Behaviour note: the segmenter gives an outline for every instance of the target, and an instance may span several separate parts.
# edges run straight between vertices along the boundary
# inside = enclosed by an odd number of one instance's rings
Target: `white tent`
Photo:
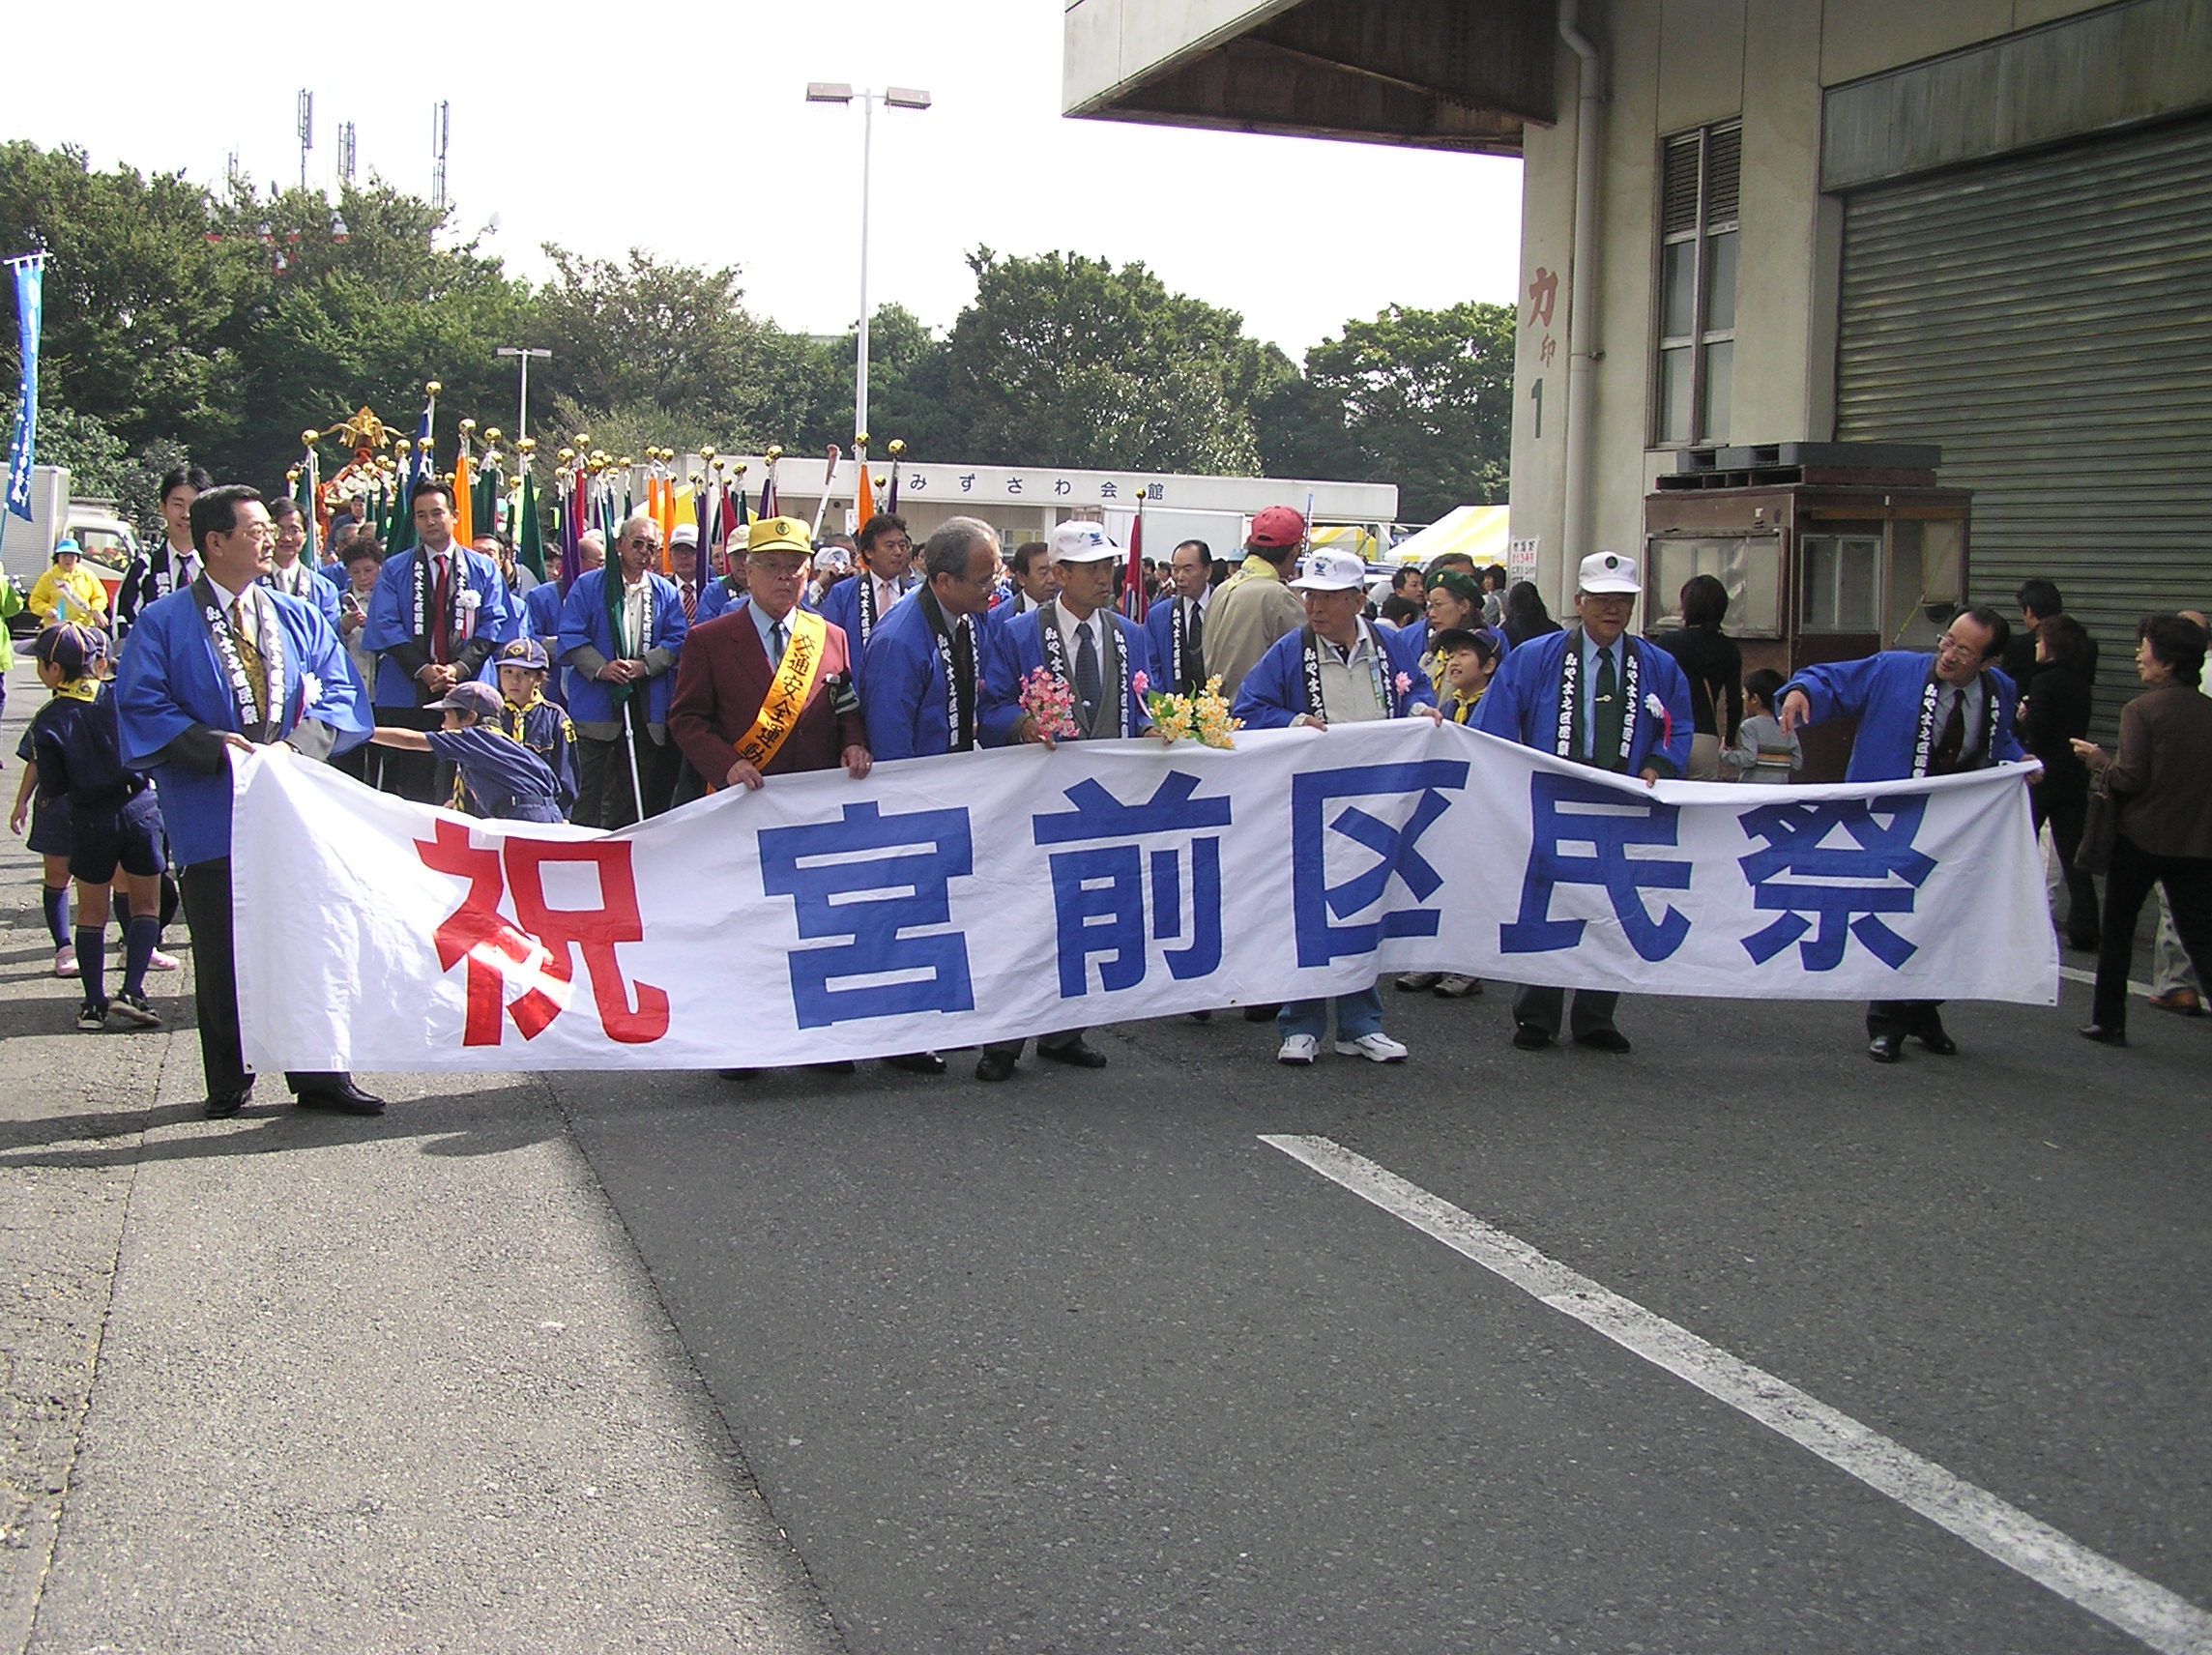
[[[1506,565],[1509,537],[1509,508],[1505,505],[1458,507],[1434,523],[1398,543],[1386,554],[1384,562],[1425,565],[1438,556],[1449,552],[1465,553],[1479,566],[1492,564]]]

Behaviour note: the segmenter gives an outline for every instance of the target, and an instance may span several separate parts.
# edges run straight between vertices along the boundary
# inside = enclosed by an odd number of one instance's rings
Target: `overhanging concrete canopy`
[[[1064,21],[1063,109],[1069,116],[1343,139],[1518,156],[1524,125],[1554,123],[1554,0],[1068,0]]]

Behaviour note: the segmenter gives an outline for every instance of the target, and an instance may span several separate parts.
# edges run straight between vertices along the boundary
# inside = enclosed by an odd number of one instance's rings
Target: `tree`
[[[946,401],[974,461],[1228,474],[1254,471],[1259,461],[1249,405],[1261,389],[1293,369],[1281,353],[1245,336],[1240,315],[1170,291],[1140,263],[1115,268],[1110,262],[1056,252],[1033,258],[1001,257],[986,247],[969,255],[979,292],[951,330],[946,366]]]
[[[1508,472],[1515,313],[1512,306],[1469,302],[1437,311],[1391,305],[1370,322],[1347,322],[1342,338],[1325,339],[1305,355],[1306,396],[1284,395],[1274,407],[1282,421],[1269,436],[1276,452],[1295,451],[1305,458],[1333,439],[1324,422],[1328,406],[1341,409],[1341,450],[1358,469],[1342,473],[1356,480],[1392,480],[1401,486],[1401,514],[1411,521],[1433,520],[1460,504],[1488,504],[1503,499]]]

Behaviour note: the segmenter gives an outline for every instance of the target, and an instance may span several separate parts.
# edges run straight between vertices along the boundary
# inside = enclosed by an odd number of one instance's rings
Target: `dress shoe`
[[[1554,1037],[1550,1031],[1534,1024],[1523,1022],[1516,1025],[1512,1044],[1518,1049],[1526,1051],[1542,1050],[1552,1045]]]
[[[975,1069],[975,1079],[984,1082],[1003,1082],[1012,1077],[1016,1068],[1016,1055],[1010,1052],[987,1052],[980,1057]]]
[[[1574,1036],[1576,1045],[1602,1052],[1624,1055],[1632,1050],[1631,1042],[1615,1029],[1607,1028],[1588,1031]]]
[[[1087,1069],[1098,1069],[1107,1065],[1107,1057],[1079,1037],[1067,1043],[1050,1047],[1039,1045],[1037,1055],[1044,1060]]]
[[[251,1098],[251,1089],[249,1085],[246,1089],[219,1095],[212,1095],[205,1101],[204,1112],[206,1118],[220,1119],[234,1118]]]
[[[2095,1024],[2078,1028],[2078,1033],[2085,1039],[2108,1046],[2124,1047],[2127,1043],[2124,1030],[2108,1028]]]
[[[1934,1055],[1946,1057],[1956,1055],[1958,1049],[1955,1042],[1939,1025],[1918,1032],[1913,1036],[1924,1049]]]
[[[296,1102],[301,1108],[365,1117],[382,1115],[386,1109],[385,1100],[364,1091],[348,1078],[302,1090],[296,1094]]]
[[[1210,1023],[1212,1016],[1211,1010],[1201,1010],[1188,1014],[1191,1022],[1202,1025]]]
[[[1903,1037],[1895,1034],[1879,1034],[1871,1038],[1868,1048],[1868,1056],[1877,1062],[1892,1064],[1903,1060]]]
[[[835,1075],[850,1075],[856,1073],[856,1063],[850,1060],[837,1060],[808,1064],[804,1066],[813,1072]]]
[[[938,1053],[924,1052],[888,1057],[884,1060],[888,1066],[907,1072],[927,1075],[941,1075],[946,1070],[945,1060]]]
[[[2147,1003],[2154,1008],[2188,1017],[2203,1016],[2203,1008],[2198,993],[2185,987],[2149,997]]]

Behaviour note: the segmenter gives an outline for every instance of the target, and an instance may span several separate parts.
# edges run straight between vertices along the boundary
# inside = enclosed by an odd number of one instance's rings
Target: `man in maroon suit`
[[[855,694],[847,641],[841,628],[798,606],[811,553],[806,527],[799,519],[777,517],[755,521],[748,537],[748,599],[740,606],[699,625],[686,636],[666,728],[690,765],[678,802],[731,785],[758,789],[771,775],[843,768],[857,780],[872,768],[863,719]]]

